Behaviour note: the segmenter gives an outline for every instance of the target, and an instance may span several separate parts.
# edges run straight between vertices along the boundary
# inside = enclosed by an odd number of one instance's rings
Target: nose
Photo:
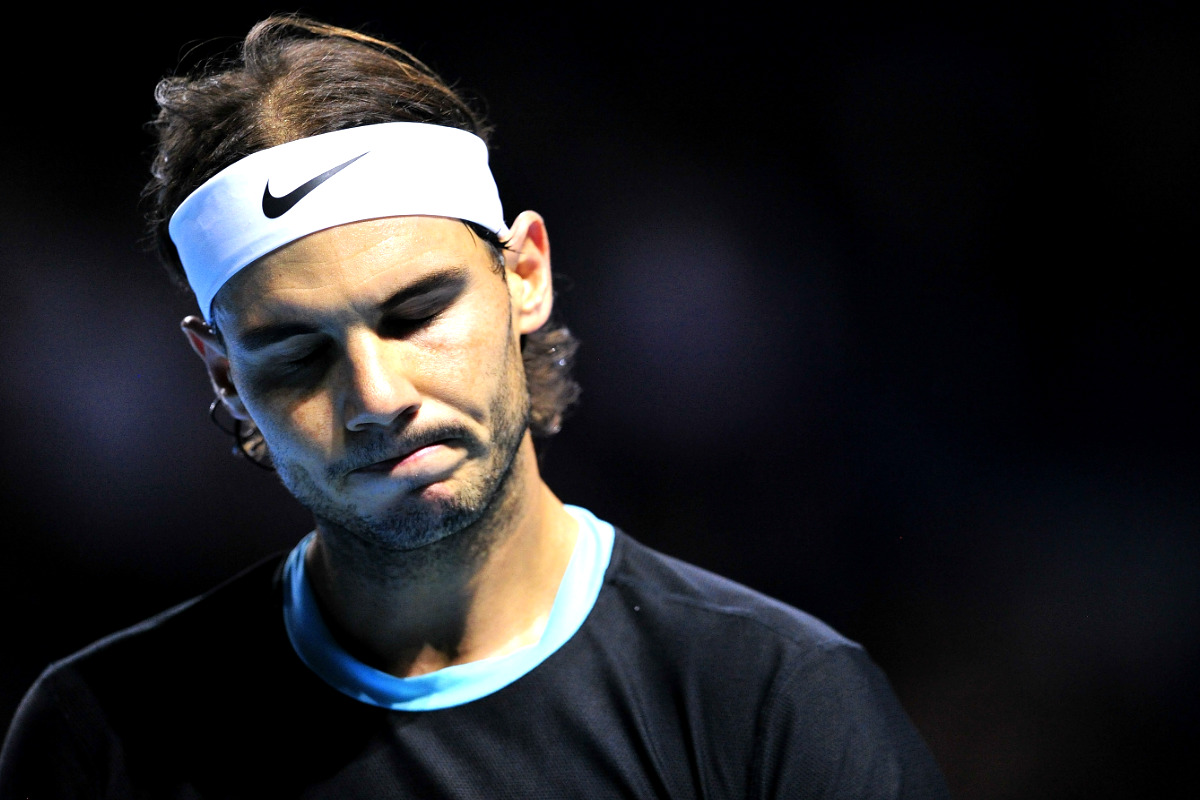
[[[421,405],[421,397],[409,377],[407,360],[403,353],[404,343],[382,339],[370,331],[349,337],[347,344],[346,363],[348,372],[343,403],[343,412],[346,428],[352,431],[366,430],[371,426],[389,426],[402,416],[414,414]]]

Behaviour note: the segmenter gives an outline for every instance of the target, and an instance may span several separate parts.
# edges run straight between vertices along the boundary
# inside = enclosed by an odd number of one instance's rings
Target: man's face
[[[397,549],[417,548],[460,530],[479,518],[502,486],[527,429],[529,404],[510,295],[521,283],[511,271],[498,276],[492,250],[459,221],[436,217],[399,217],[348,224],[309,235],[267,256],[232,279],[218,294],[216,321],[225,339],[230,379],[244,408],[261,430],[283,483],[324,524],[337,525],[364,539]]]

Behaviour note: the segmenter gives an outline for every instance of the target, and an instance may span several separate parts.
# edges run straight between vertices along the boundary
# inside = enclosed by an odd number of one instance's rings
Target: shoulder
[[[273,633],[269,619],[280,617],[274,578],[280,558],[273,557],[259,563],[212,590],[138,624],[104,638],[49,666],[27,692],[10,726],[0,758],[0,795],[23,792],[46,797],[98,796],[119,783],[134,750],[155,753],[185,739],[190,728],[205,728],[206,715],[222,714],[228,706],[217,687],[231,685],[227,678],[245,664],[271,668],[258,655],[279,649],[270,644]],[[192,708],[190,727],[179,709]]]
[[[278,577],[282,556],[277,554],[262,560],[203,594],[172,607],[151,618],[105,637],[49,667],[46,674],[68,671],[90,674],[94,673],[161,670],[171,661],[178,676],[188,662],[203,659],[204,654],[229,653],[249,638],[262,636],[264,626],[278,620],[280,607]]]
[[[662,668],[679,673],[674,679],[692,681],[727,698],[737,690],[759,703],[785,696],[793,702],[799,697],[847,696],[866,693],[883,675],[861,646],[810,614],[732,580],[647,547],[626,534],[618,533],[599,611],[610,632],[632,639],[627,643],[631,650],[639,646],[663,662]]]
[[[81,650],[48,666],[30,691],[30,697],[44,695],[43,700],[67,707],[83,702],[84,695],[101,704],[112,707],[119,716],[124,709],[159,701],[167,704],[183,690],[205,682],[203,676],[222,670],[221,664],[240,661],[235,654],[246,651],[253,642],[253,651],[261,651],[274,635],[283,636],[277,575],[282,556],[274,555],[259,562],[203,594],[179,604],[151,618],[100,639]]]
[[[742,752],[749,780],[763,797],[803,796],[802,787],[816,785],[839,787],[830,797],[944,797],[945,789],[939,771],[884,675],[862,647],[811,615],[726,578],[644,546],[627,535],[618,533],[607,580],[603,614],[605,634],[614,638],[624,660],[638,662],[674,694],[662,707],[680,702],[701,710],[690,736],[705,728],[714,735],[713,753]],[[646,689],[641,697],[653,703],[653,691]]]
[[[636,605],[638,614],[645,612],[692,631],[735,630],[741,639],[751,638],[781,648],[815,654],[846,649],[859,650],[859,646],[814,616],[739,583],[646,546],[624,533],[618,532],[607,581],[613,593],[629,607]]]
[[[48,667],[29,691],[28,703],[64,709],[70,718],[89,719],[88,725],[95,728],[97,714],[104,717],[106,725],[117,727],[166,713],[186,696],[191,703],[204,702],[207,689],[221,682],[235,686],[253,681],[255,674],[272,668],[281,644],[286,647],[286,635],[282,626],[277,575],[282,556],[275,555],[261,561],[210,590],[146,620],[105,637]]]

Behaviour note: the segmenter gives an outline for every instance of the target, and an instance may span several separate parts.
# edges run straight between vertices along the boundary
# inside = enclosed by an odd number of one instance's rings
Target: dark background
[[[867,647],[888,674],[961,799],[1184,796],[1197,750],[1200,520],[1195,242],[1200,136],[1200,38],[1178,3],[1114,2],[875,7],[861,2],[775,13],[752,5],[574,12],[517,7],[415,9],[345,2],[307,4],[309,13],[398,41],[484,102],[497,129],[493,162],[509,218],[526,207],[544,213],[552,236],[561,312],[579,336],[583,404],[545,454],[544,471],[562,499],[587,506],[653,546],[718,571],[815,613]],[[260,556],[292,544],[310,524],[270,475],[235,460],[205,416],[211,390],[176,325],[192,308],[141,245],[137,197],[146,169],[155,80],[231,43],[274,7],[246,1],[230,11],[204,4],[129,20],[41,9],[41,27],[9,27],[5,38],[0,313],[3,538],[0,545],[0,730],[39,669],[94,639],[202,590]]]

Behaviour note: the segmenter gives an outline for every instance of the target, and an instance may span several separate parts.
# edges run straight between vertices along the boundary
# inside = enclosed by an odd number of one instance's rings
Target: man
[[[550,322],[553,295],[546,225],[529,210],[506,223],[487,164],[486,131],[471,110],[425,67],[387,43],[301,19],[276,18],[257,25],[244,43],[241,64],[160,85],[159,147],[149,191],[161,252],[193,290],[203,315],[185,318],[182,331],[207,368],[220,405],[234,420],[243,452],[275,468],[286,487],[314,513],[315,529],[288,554],[262,563],[209,593],[51,666],[30,691],[7,738],[0,766],[2,797],[167,797],[926,798],[946,795],[939,772],[882,676],[860,648],[803,613],[648,549],[586,511],[562,504],[539,476],[532,437],[555,433],[576,390],[567,373],[575,341]]]

